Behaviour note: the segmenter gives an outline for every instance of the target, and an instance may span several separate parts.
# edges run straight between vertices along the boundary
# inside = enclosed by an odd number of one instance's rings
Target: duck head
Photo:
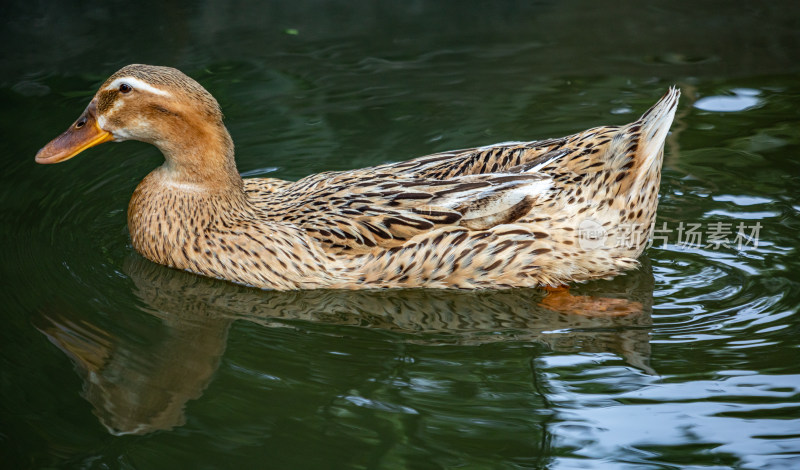
[[[134,64],[122,68],[105,81],[78,119],[62,134],[43,147],[35,157],[37,163],[48,164],[65,161],[91,147],[110,141],[137,140],[153,144],[161,150],[166,160],[165,168],[185,180],[198,181],[211,178],[221,170],[228,173],[235,172],[232,141],[222,122],[223,117],[216,99],[198,83],[178,70],[168,67]]]

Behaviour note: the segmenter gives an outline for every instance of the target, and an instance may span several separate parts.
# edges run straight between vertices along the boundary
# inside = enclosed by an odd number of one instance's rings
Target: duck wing
[[[374,168],[351,172],[325,173],[309,176],[281,191],[261,196],[253,202],[267,213],[270,219],[299,226],[330,249],[349,251],[367,251],[375,247],[388,248],[402,244],[417,235],[448,226],[461,226],[473,230],[485,230],[499,224],[510,223],[528,214],[533,206],[545,196],[551,184],[549,179],[536,174],[514,173],[500,173],[459,176],[444,180],[403,177]]]

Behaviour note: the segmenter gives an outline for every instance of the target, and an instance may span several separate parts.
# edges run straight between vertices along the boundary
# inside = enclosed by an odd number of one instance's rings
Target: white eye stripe
[[[155,94],[163,96],[172,96],[169,92],[163,90],[155,87],[139,79],[132,77],[122,77],[116,79],[106,87],[103,89],[109,91],[118,89],[121,83],[126,83],[136,90],[146,91]]]

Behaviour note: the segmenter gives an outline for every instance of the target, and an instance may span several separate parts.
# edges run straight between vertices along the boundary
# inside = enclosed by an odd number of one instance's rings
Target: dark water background
[[[635,2],[331,1],[298,0],[277,2],[104,2],[101,7],[59,2],[4,2],[0,9],[4,50],[0,59],[0,241],[3,323],[0,333],[0,462],[6,468],[554,468],[800,469],[800,240],[800,2]],[[469,293],[427,291],[267,293],[194,276],[148,263],[131,250],[124,213],[134,186],[162,160],[156,149],[141,143],[105,144],[59,166],[35,166],[34,152],[76,119],[100,83],[122,65],[135,62],[176,66],[202,83],[218,98],[237,146],[238,169],[247,175],[295,179],[319,171],[353,168],[475,145],[561,136],[601,124],[621,124],[635,119],[674,83],[684,92],[667,146],[658,221],[676,231],[647,251],[640,271],[578,287],[578,293],[639,301],[645,307],[637,316],[615,319],[561,315],[538,306],[543,294],[535,290]],[[680,224],[729,224],[760,225],[757,248],[751,238],[743,247],[683,246],[676,230]]]

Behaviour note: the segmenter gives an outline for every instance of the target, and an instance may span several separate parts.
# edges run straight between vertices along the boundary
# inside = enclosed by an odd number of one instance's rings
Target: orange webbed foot
[[[641,313],[644,307],[641,303],[624,299],[586,296],[574,296],[570,294],[568,286],[553,287],[545,286],[547,294],[539,305],[545,308],[561,313],[579,315],[590,317],[621,317]]]

